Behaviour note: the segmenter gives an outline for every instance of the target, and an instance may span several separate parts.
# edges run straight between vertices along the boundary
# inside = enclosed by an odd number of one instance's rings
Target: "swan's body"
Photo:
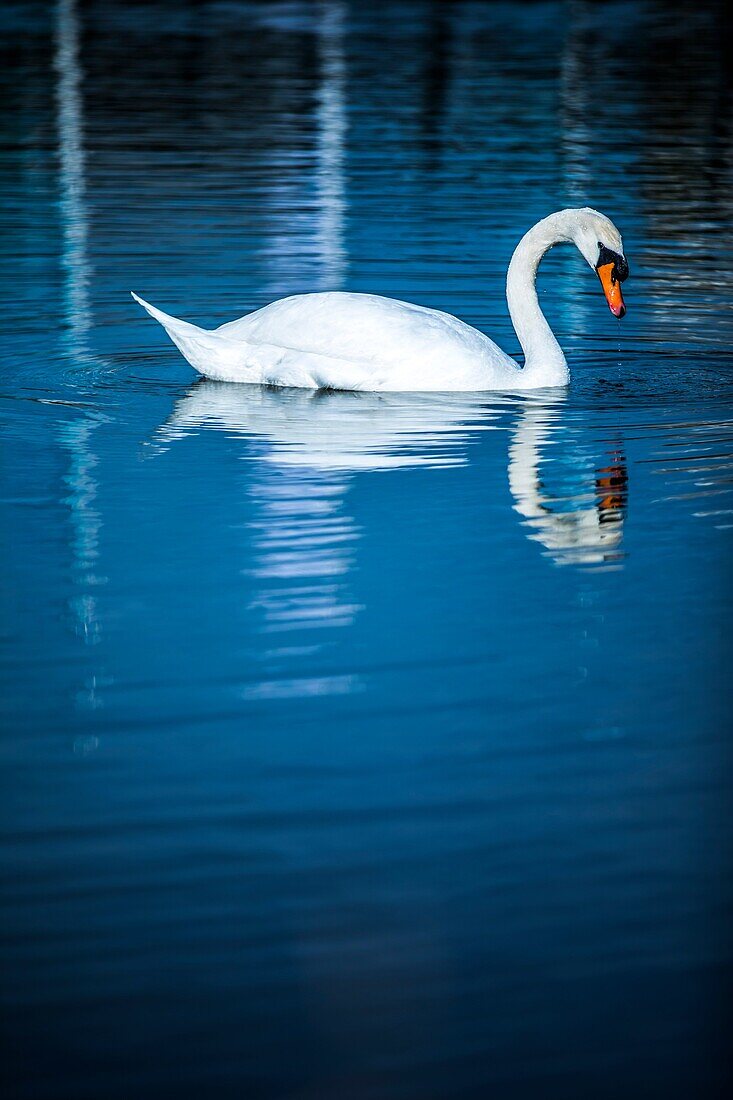
[[[565,358],[539,307],[535,285],[537,267],[547,249],[559,241],[574,241],[590,264],[601,274],[601,261],[607,254],[616,258],[622,279],[625,266],[620,235],[608,218],[587,208],[558,212],[540,222],[527,233],[515,250],[507,275],[507,298],[511,317],[526,358],[523,369],[484,334],[447,313],[375,295],[337,292],[299,295],[277,301],[211,332],[164,314],[135,295],[135,299],[161,323],[192,367],[213,380],[305,388],[383,391],[448,391],[516,390],[567,384],[569,375]],[[618,312],[604,283],[610,307]],[[613,286],[617,286],[615,260]]]
[[[298,388],[383,391],[413,391],[506,389],[521,384],[521,374],[511,359],[482,333],[448,314],[376,295],[339,292],[303,294],[279,300],[210,333],[178,321],[139,301],[164,326],[187,360],[204,375],[214,380],[256,383]]]

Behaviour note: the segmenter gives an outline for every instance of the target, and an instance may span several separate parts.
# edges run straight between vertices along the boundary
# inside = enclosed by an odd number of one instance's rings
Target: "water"
[[[5,5],[2,153],[2,714],[2,1001],[8,1095],[20,1098],[275,1097],[352,1098],[714,1096],[725,1086],[731,943],[730,753],[726,731],[730,673],[732,163],[729,54],[722,8],[632,3],[511,4],[75,3]],[[631,268],[625,321],[614,321],[581,257],[559,248],[542,264],[541,297],[571,364],[572,387],[528,396],[277,393],[201,382],[128,296],[130,288],[173,313],[212,327],[287,293],[340,287],[385,293],[454,312],[517,352],[503,297],[503,276],[515,241],[540,215],[581,202],[601,208],[621,226]]]

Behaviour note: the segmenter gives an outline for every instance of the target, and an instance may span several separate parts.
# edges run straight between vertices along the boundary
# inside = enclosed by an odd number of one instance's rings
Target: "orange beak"
[[[616,266],[613,261],[596,268],[610,310],[618,319],[625,315],[626,310],[622,295],[620,282],[616,273]]]

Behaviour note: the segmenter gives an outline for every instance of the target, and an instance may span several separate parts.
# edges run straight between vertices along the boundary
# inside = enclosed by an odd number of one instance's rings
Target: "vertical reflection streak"
[[[253,531],[255,558],[253,573],[261,586],[252,605],[262,616],[264,633],[311,627],[341,627],[350,625],[359,608],[348,595],[348,579],[354,568],[356,544],[361,534],[343,505],[349,482],[342,476],[328,471],[280,467],[267,462],[262,466],[263,477],[257,479],[251,488],[257,504],[257,513],[249,525]]]
[[[61,432],[61,443],[70,453],[69,467],[65,479],[70,491],[65,501],[71,512],[73,531],[71,546],[74,563],[75,583],[83,590],[82,594],[72,599],[71,606],[76,622],[77,632],[88,646],[100,641],[100,626],[96,600],[89,589],[98,583],[93,570],[97,558],[101,517],[96,505],[98,486],[94,473],[99,461],[90,446],[90,438],[101,422],[86,417],[64,425]]]
[[[590,124],[590,101],[588,91],[589,63],[588,58],[593,56],[589,25],[589,11],[583,0],[576,0],[568,6],[568,29],[561,60],[560,79],[562,177],[568,205],[575,206],[594,205],[593,192],[593,136]],[[571,316],[575,333],[587,332],[589,319],[584,286],[587,272],[575,263],[571,263],[565,275],[568,291],[565,304],[566,313]]]
[[[87,252],[89,231],[86,207],[85,156],[83,137],[83,106],[82,89],[83,73],[79,56],[79,23],[75,0],[58,0],[57,15],[55,68],[58,75],[57,96],[57,119],[59,142],[60,180],[60,206],[63,238],[62,259],[65,274],[64,297],[69,349],[77,360],[84,361],[88,355],[86,335],[91,326],[89,291],[91,275]]]
[[[343,285],[346,268],[346,254],[344,238],[346,208],[345,165],[346,112],[345,89],[346,67],[344,53],[344,4],[331,2],[322,4],[318,30],[319,52],[322,70],[322,80],[318,91],[316,175],[317,213],[317,251],[321,265],[320,284],[323,289],[337,289]]]
[[[86,195],[82,84],[84,75],[80,60],[80,29],[76,0],[58,0],[56,25],[57,123],[59,150],[59,180],[64,280],[64,334],[62,338],[67,358],[75,367],[98,368],[102,363],[89,351],[88,333],[92,325],[90,297],[91,267],[88,257],[89,228]],[[105,418],[98,415],[62,426],[61,444],[69,454],[69,466],[65,479],[71,491],[65,501],[69,506],[73,532],[71,546],[74,563],[74,579],[81,592],[69,602],[77,632],[87,646],[98,643],[102,635],[97,601],[90,587],[105,580],[92,575],[91,569],[97,557],[101,516],[95,504],[99,488],[94,472],[99,460],[91,447],[91,436]],[[78,699],[83,705],[97,707],[97,674]]]
[[[589,98],[586,84],[587,72],[583,62],[590,52],[587,6],[579,0],[569,5],[569,18],[568,31],[561,59],[560,84],[562,148],[564,156],[563,182],[570,205],[585,205],[590,199],[593,177],[592,168],[593,138],[589,124]]]

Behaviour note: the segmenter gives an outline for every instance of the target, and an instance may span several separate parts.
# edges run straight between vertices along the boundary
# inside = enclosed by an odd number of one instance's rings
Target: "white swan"
[[[526,359],[523,369],[483,333],[446,313],[370,294],[333,292],[299,295],[279,300],[210,332],[165,314],[133,294],[134,299],[161,323],[190,364],[203,375],[214,380],[316,389],[383,391],[451,391],[518,390],[567,384],[569,375],[565,357],[539,307],[535,284],[538,265],[545,252],[557,242],[573,242],[598,274],[611,311],[619,318],[626,313],[619,283],[629,275],[619,231],[607,217],[589,208],[561,210],[538,222],[520,241],[508,267],[506,291],[510,315]]]

